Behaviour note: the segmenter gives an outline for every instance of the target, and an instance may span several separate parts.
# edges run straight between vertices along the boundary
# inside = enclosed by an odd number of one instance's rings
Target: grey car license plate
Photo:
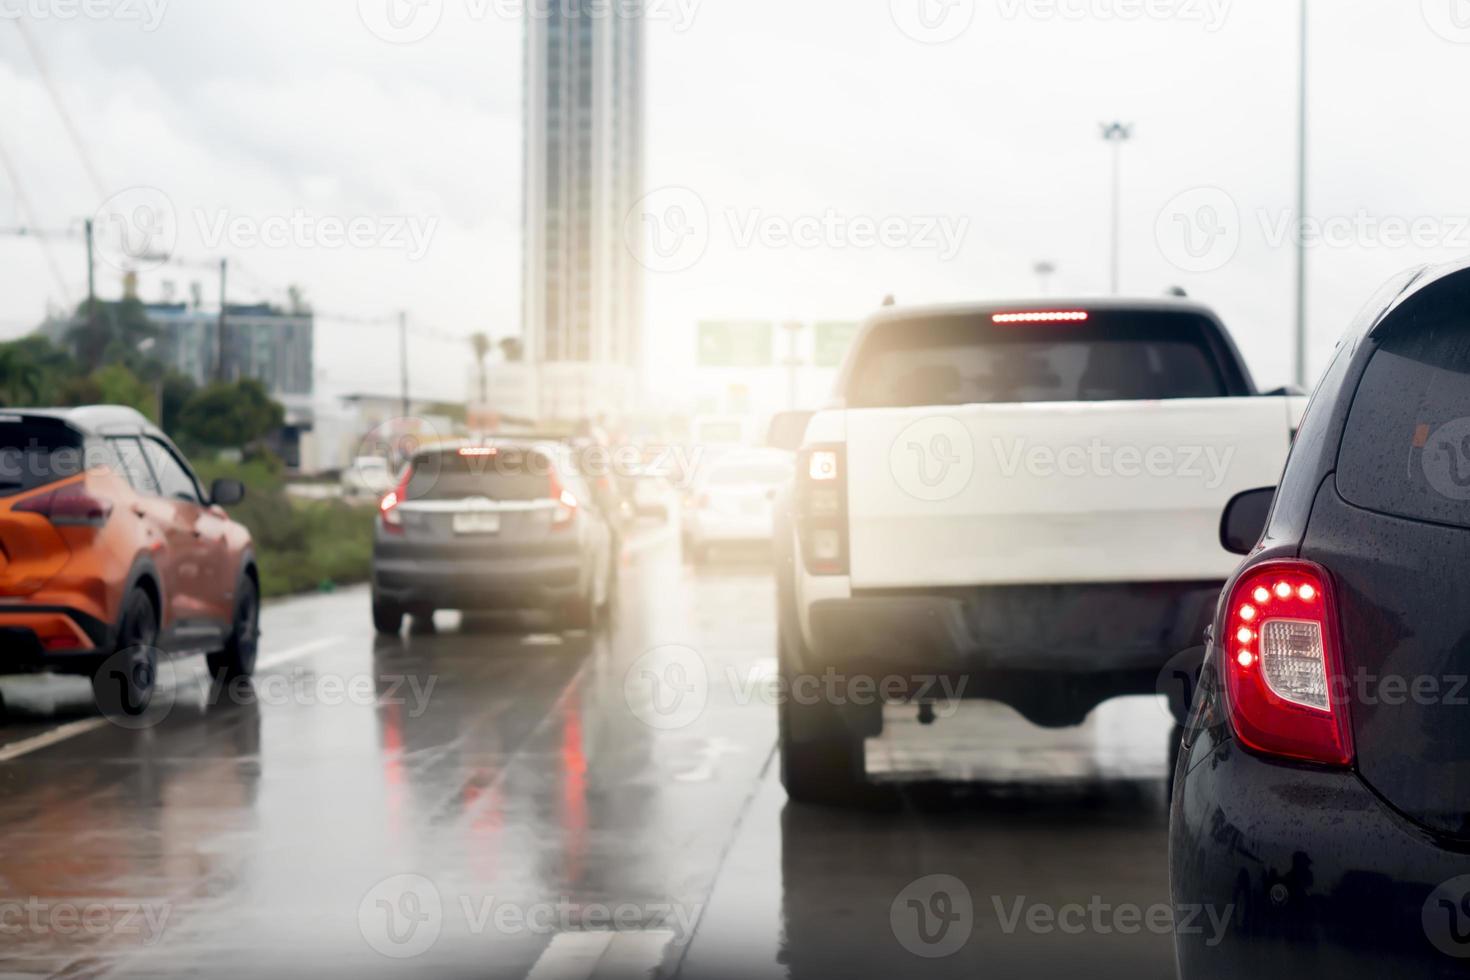
[[[499,514],[491,513],[471,513],[455,514],[453,523],[454,531],[457,535],[489,535],[498,534],[501,529],[501,518]]]

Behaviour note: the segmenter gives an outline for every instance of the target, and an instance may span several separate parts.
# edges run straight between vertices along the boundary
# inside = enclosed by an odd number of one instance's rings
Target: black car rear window
[[[1224,354],[1211,337],[1214,328],[1192,315],[1111,313],[1091,317],[1087,323],[994,324],[990,316],[952,316],[885,323],[870,334],[857,356],[846,380],[845,401],[852,408],[885,408],[940,405],[1158,400],[1219,397],[1244,392],[1232,390],[1220,362]]]
[[[84,473],[89,464],[84,435],[60,420],[0,416],[0,497],[9,497]]]
[[[1421,322],[1422,329],[1399,330],[1386,337],[1368,365],[1348,419],[1338,464],[1337,487],[1347,501],[1366,509],[1415,520],[1470,527],[1470,330],[1455,322],[1430,325]]]
[[[514,502],[542,500],[548,498],[551,484],[552,463],[544,454],[532,451],[504,450],[491,455],[461,455],[457,452],[427,454],[415,460],[407,491],[409,501],[455,500],[473,497],[487,498],[493,501]]]

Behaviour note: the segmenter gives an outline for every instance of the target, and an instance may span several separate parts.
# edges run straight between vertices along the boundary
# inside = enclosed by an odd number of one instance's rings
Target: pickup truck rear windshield
[[[83,435],[61,420],[11,417],[0,417],[0,498],[13,496],[79,475],[93,462],[88,459]]]
[[[1079,324],[993,324],[989,315],[946,316],[883,323],[868,334],[846,376],[844,399],[851,408],[888,408],[937,405],[1125,401],[1223,397],[1248,393],[1242,370],[1212,324],[1194,315],[1166,313],[1108,313]]]

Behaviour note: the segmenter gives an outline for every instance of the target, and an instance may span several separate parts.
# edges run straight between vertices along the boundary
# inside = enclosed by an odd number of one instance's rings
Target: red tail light
[[[397,488],[382,499],[380,503],[380,514],[384,530],[391,534],[402,534],[404,530],[402,516],[398,508],[408,500],[408,487],[413,475],[413,467],[410,465],[405,468]]]
[[[995,314],[991,317],[994,324],[1001,324],[1048,323],[1071,322],[1084,322],[1090,319],[1089,313],[1082,311],[1044,311],[1040,312],[1010,313]]]
[[[67,485],[21,502],[12,508],[13,512],[34,514],[45,518],[55,526],[84,526],[99,527],[105,524],[112,513],[113,507],[111,502],[95,496],[88,491],[84,483],[77,482]]]
[[[556,510],[553,519],[553,530],[562,530],[572,527],[576,518],[579,501],[571,491],[563,487],[554,471],[550,477],[550,497],[556,504]]]
[[[1237,736],[1248,747],[1262,753],[1333,766],[1350,766],[1354,755],[1335,602],[1330,577],[1323,567],[1304,561],[1280,561],[1249,569],[1232,591],[1225,621],[1226,633],[1218,639],[1232,723]]]
[[[819,446],[802,451],[798,459],[795,490],[796,525],[806,568],[812,575],[847,575],[850,567],[848,546],[849,538],[845,446]]]

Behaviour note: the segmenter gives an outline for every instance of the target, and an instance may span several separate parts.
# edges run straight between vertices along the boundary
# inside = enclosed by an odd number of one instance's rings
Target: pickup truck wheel
[[[383,636],[398,636],[401,632],[405,615],[405,611],[402,606],[380,599],[375,596],[372,601],[372,613],[374,625],[377,633]]]
[[[862,706],[837,706],[819,697],[806,685],[792,685],[796,675],[786,649],[787,639],[782,637],[781,666],[784,695],[778,712],[781,777],[789,797],[797,803],[850,807],[888,803],[891,796],[866,781],[865,743],[868,736],[882,732],[881,704]]]
[[[231,633],[223,649],[208,656],[207,661],[210,673],[219,680],[226,682],[254,675],[259,644],[259,616],[260,606],[257,589],[253,581],[246,575],[237,588],[234,620]]]

